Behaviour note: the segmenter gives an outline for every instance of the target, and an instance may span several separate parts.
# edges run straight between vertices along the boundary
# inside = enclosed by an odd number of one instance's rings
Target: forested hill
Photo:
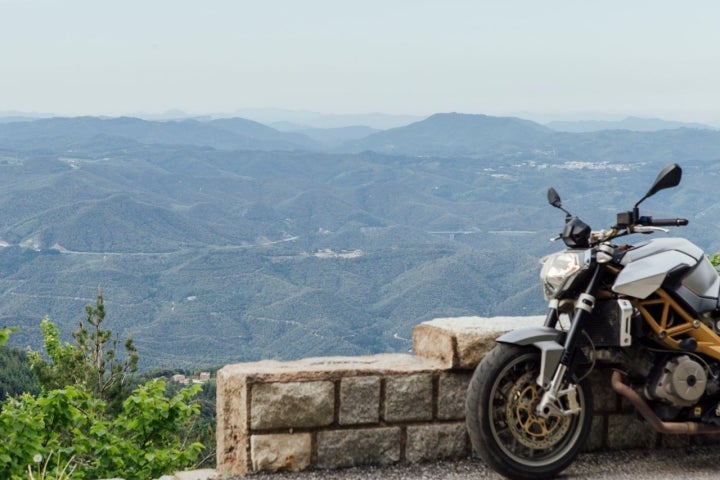
[[[450,113],[434,115],[424,120],[407,126],[376,133],[357,141],[345,143],[344,148],[357,151],[370,150],[387,153],[404,154],[429,154],[452,155],[465,154],[469,155],[488,152],[499,153],[512,153],[535,148],[543,144],[544,140],[555,132],[548,128],[533,122],[516,118]]]
[[[105,298],[109,329],[134,336],[144,366],[182,367],[258,359],[408,350],[411,326],[437,316],[539,314],[545,309],[538,283],[539,257],[561,247],[546,241],[563,227],[563,215],[545,204],[545,190],[552,185],[562,194],[565,206],[597,228],[610,226],[616,212],[633,206],[664,164],[678,161],[686,171],[681,187],[658,194],[643,205],[649,215],[690,217],[691,227],[678,231],[709,251],[720,251],[718,203],[714,194],[720,168],[720,133],[708,130],[682,129],[653,132],[609,131],[577,134],[563,133],[520,119],[442,113],[411,125],[348,140],[341,148],[335,131],[333,145],[244,120],[152,122],[135,119],[66,118],[0,124],[0,325],[21,327],[11,338],[15,345],[39,347],[41,317],[49,314],[68,336],[101,286]]]
[[[343,147],[350,151],[373,151],[394,154],[450,156],[465,155],[469,156],[514,157],[546,157],[556,160],[627,162],[706,160],[718,159],[720,149],[720,131],[708,129],[682,128],[666,130],[638,131],[617,129],[577,133],[560,132],[530,121],[511,117],[496,117],[451,113],[434,115],[425,120],[407,126],[379,132],[362,139],[345,143]]]
[[[579,132],[563,132],[521,118],[451,113],[441,113],[402,127],[381,131],[360,126],[341,128],[304,128],[301,124],[279,130],[247,119],[233,118],[200,121],[193,119],[166,121],[150,121],[127,117],[111,118],[87,117],[53,118],[28,121],[0,123],[0,147],[11,151],[60,152],[88,146],[97,151],[105,147],[132,145],[167,145],[208,147],[219,150],[288,151],[304,151],[334,153],[355,153],[367,151],[395,155],[452,157],[457,156],[549,156],[563,160],[622,161],[647,161],[677,159],[714,160],[720,148],[720,130],[708,128],[660,128],[678,125],[697,125],[677,122],[645,121],[645,131],[631,129],[639,120],[607,124],[618,126],[627,125],[628,129],[616,128],[603,130],[598,127],[583,127],[584,123],[576,121]]]
[[[319,144],[304,135],[290,132],[282,132],[253,121],[241,118],[221,119],[210,121],[199,121],[191,119],[172,121],[148,121],[129,117],[109,118],[87,117],[73,117],[71,118],[53,118],[0,124],[0,146],[19,151],[34,151],[47,149],[51,151],[71,150],[75,147],[115,138],[146,144],[161,144],[207,146],[220,149],[283,150],[308,149],[318,148]]]

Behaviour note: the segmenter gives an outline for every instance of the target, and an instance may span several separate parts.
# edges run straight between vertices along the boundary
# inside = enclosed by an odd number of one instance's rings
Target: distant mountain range
[[[57,118],[0,124],[0,325],[22,327],[12,338],[16,345],[40,348],[39,319],[49,314],[67,337],[100,285],[104,292],[111,329],[134,336],[144,367],[213,365],[245,360],[409,350],[412,325],[438,316],[538,314],[545,309],[537,280],[539,257],[561,247],[546,241],[560,230],[564,216],[545,204],[546,187],[557,187],[566,207],[597,228],[608,227],[617,211],[632,207],[664,164],[678,161],[686,171],[682,186],[646,201],[647,214],[690,217],[692,224],[681,232],[710,252],[720,251],[720,205],[714,195],[720,175],[720,131],[684,128],[651,132],[619,130],[581,133],[560,132],[524,119],[447,113],[381,132],[359,128],[318,130],[284,124],[274,128],[246,119],[149,121],[132,118]]]
[[[147,121],[130,117],[108,118],[86,117],[73,117],[71,118],[54,118],[2,124],[0,130],[0,145],[21,150],[33,150],[39,146],[57,148],[67,148],[77,144],[85,143],[99,136],[120,138],[145,144],[175,144],[205,146],[228,150],[235,149],[270,150],[316,149],[320,146],[308,137],[290,132],[281,132],[262,124],[241,118],[223,119],[208,121],[187,120],[175,121]]]
[[[508,117],[497,117],[451,113],[449,114],[437,114],[419,122],[370,135],[363,139],[346,143],[344,147],[349,150],[360,151],[369,150],[395,154],[424,154],[428,155],[471,154],[486,151],[498,151],[511,152],[531,148],[554,131],[531,121]]]
[[[553,121],[546,124],[549,128],[559,131],[579,133],[580,132],[593,132],[605,130],[655,131],[683,128],[699,129],[718,130],[718,128],[706,124],[671,121],[654,118],[642,118],[630,116],[618,121],[605,121],[595,120],[573,121]]]
[[[40,148],[62,149],[94,142],[128,142],[148,145],[154,144],[201,146],[224,150],[261,150],[314,151],[334,153],[372,151],[390,155],[473,156],[490,154],[494,156],[549,155],[561,159],[571,159],[584,156],[596,160],[650,160],[666,158],[673,152],[683,152],[694,158],[713,158],[720,149],[720,130],[682,127],[670,130],[636,131],[628,129],[604,130],[580,133],[560,132],[534,122],[517,118],[451,113],[435,115],[409,125],[381,131],[362,126],[324,129],[288,123],[274,124],[275,128],[247,119],[233,118],[202,121],[194,120],[150,121],[127,117],[113,118],[81,117],[43,119],[0,124],[0,147],[30,151]]]
[[[254,120],[269,125],[280,122],[287,122],[302,125],[306,128],[332,129],[346,127],[365,126],[377,130],[381,130],[403,126],[422,120],[425,117],[413,115],[403,115],[379,113],[353,114],[323,114],[315,112],[281,109],[267,109],[255,108],[237,110],[233,115]]]
[[[349,114],[325,114],[309,111],[272,108],[244,108],[231,113],[221,113],[193,114],[177,109],[173,109],[160,113],[154,113],[138,112],[127,116],[152,121],[177,121],[188,120],[209,121],[214,119],[237,118],[244,118],[268,125],[284,122],[299,125],[303,128],[326,129],[333,129],[347,127],[363,126],[378,130],[399,127],[421,120],[425,117],[412,115],[397,115],[381,113]],[[0,111],[0,123],[36,120],[42,118],[50,118],[62,116],[46,113],[11,111]]]
[[[269,125],[279,131],[300,133],[312,139],[327,148],[335,148],[347,142],[364,138],[374,133],[382,131],[377,129],[361,125],[331,128],[315,128],[288,122],[277,122]]]
[[[359,140],[346,142],[341,149],[359,151],[370,150],[389,154],[451,156],[458,155],[486,155],[524,156],[531,155],[551,156],[557,159],[589,158],[593,160],[618,161],[632,161],[655,160],[675,158],[672,152],[686,154],[694,158],[716,158],[720,149],[720,130],[681,128],[675,130],[638,132],[627,130],[606,130],[583,133],[572,133],[558,132],[548,127],[526,120],[510,117],[497,117],[451,113],[434,115],[425,120],[406,126],[380,132]]]

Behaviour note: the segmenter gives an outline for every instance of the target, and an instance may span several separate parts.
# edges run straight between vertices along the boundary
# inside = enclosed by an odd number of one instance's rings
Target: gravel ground
[[[583,454],[561,475],[561,479],[632,479],[637,480],[671,478],[676,479],[717,479],[720,475],[720,445],[682,449],[632,450]],[[503,479],[479,461],[462,460],[451,462],[442,462],[386,467],[369,467],[296,473],[254,474],[244,478],[248,480],[423,480],[448,479],[455,480]]]

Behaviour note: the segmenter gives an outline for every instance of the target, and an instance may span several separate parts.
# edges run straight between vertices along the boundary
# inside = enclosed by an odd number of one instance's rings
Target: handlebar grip
[[[655,226],[684,226],[688,225],[689,221],[688,219],[680,218],[676,218],[674,219],[652,219],[650,225]]]

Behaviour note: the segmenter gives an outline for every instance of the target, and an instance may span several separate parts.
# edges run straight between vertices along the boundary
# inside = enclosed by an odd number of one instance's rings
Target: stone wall
[[[528,324],[539,324],[542,320],[536,317],[503,318],[501,322],[474,318],[440,319],[418,325],[413,332],[414,355],[388,354],[370,356],[312,358],[290,362],[267,361],[229,365],[219,371],[217,379],[217,468],[222,475],[243,475],[249,472],[347,467],[364,464],[386,465],[401,462],[417,462],[469,456],[470,448],[464,424],[465,391],[475,365],[494,344],[499,333]],[[610,387],[610,371],[598,370],[591,375],[591,382],[595,399],[595,413],[592,430],[586,449],[683,446],[708,437],[659,436],[634,415],[631,406],[616,395]]]
[[[469,452],[463,421],[463,405],[469,372],[446,371],[438,361],[410,355],[389,354],[363,357],[334,357],[309,359],[293,362],[259,362],[234,365],[223,368],[218,374],[218,469],[225,474],[244,474],[252,471],[288,469],[301,470],[311,467],[334,468],[365,464],[385,465],[404,461],[415,462],[437,458],[466,456]]]

